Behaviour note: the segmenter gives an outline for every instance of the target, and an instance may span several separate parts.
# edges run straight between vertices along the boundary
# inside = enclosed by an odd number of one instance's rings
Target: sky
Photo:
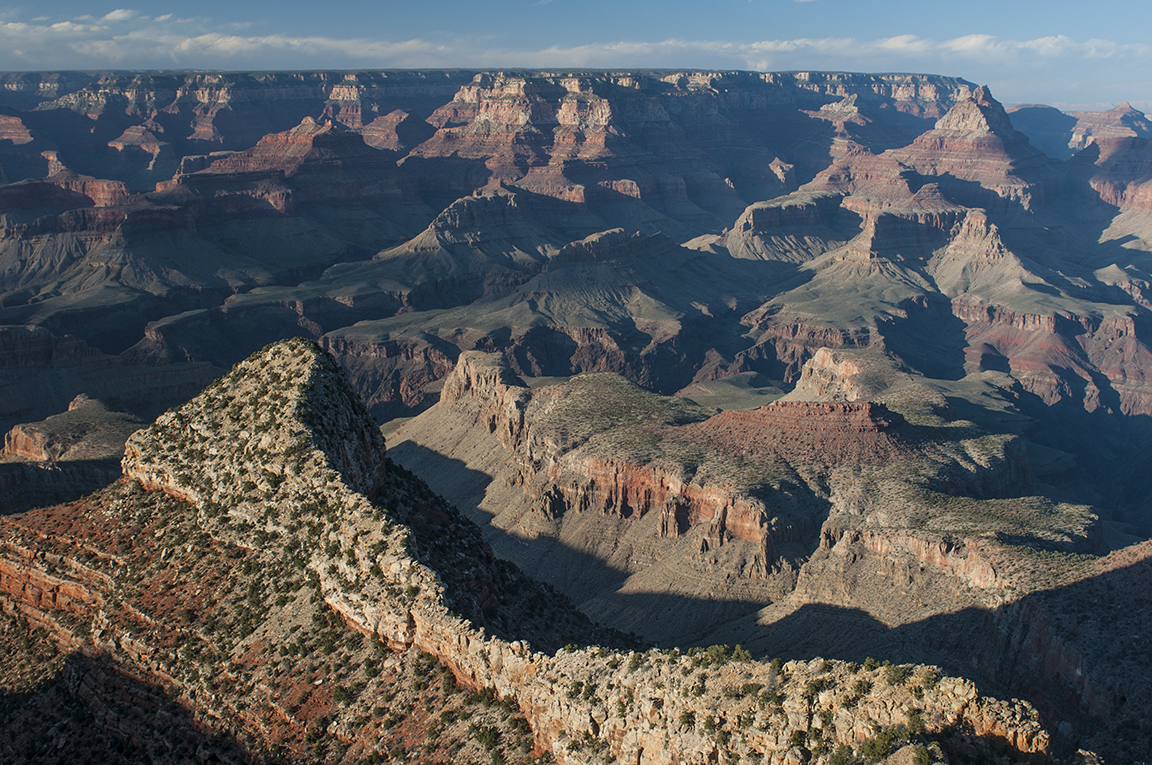
[[[0,0],[0,71],[184,69],[223,70],[453,68],[642,68],[783,70],[805,69],[948,74],[986,85],[1005,103],[1047,103],[1063,108],[1107,108],[1123,100],[1148,111],[1152,106],[1152,0],[1047,0],[967,0],[961,3],[930,0],[603,0],[367,0],[187,1],[152,0],[146,5],[67,0],[13,3]]]

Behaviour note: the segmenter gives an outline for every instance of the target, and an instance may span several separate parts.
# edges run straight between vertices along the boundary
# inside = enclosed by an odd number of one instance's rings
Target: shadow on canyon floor
[[[940,664],[947,673],[972,678],[993,696],[1026,698],[1040,710],[1045,727],[1055,735],[1058,750],[1069,755],[1078,746],[1108,752],[1115,761],[1138,761],[1152,751],[1152,726],[1147,713],[1152,707],[1152,636],[1146,620],[1152,603],[1145,586],[1152,578],[1152,558],[1134,554],[1135,563],[1064,586],[1041,590],[993,610],[969,608],[891,627],[860,609],[820,603],[807,604],[775,622],[731,637],[761,658],[808,659],[819,656],[863,663],[869,656],[898,663]],[[736,597],[726,600],[696,598],[667,593],[619,593],[627,575],[594,556],[574,549],[551,537],[525,541],[491,526],[469,497],[482,496],[492,479],[460,463],[409,443],[396,448],[393,457],[421,460],[422,470],[433,469],[445,485],[457,478],[472,491],[449,498],[482,526],[484,536],[499,556],[512,559],[526,572],[565,592],[593,617],[642,634],[664,647],[689,647],[766,605]],[[1090,557],[1040,550],[1026,550],[1027,564],[1041,574],[1086,564]],[[621,624],[622,614],[636,621]]]
[[[1054,479],[1067,492],[1069,501],[1091,504],[1103,518],[1131,525],[1133,533],[1144,539],[1152,537],[1152,473],[1148,470],[1152,445],[1152,416],[1144,414],[1123,414],[1118,401],[1111,403],[1116,397],[1115,389],[1105,381],[1097,381],[1101,400],[1114,406],[1111,412],[1101,407],[1092,412],[1087,412],[1075,397],[1082,394],[1086,383],[1080,380],[1072,395],[1053,404],[1047,404],[1037,395],[1023,391],[1019,393],[1019,409],[1034,421],[1024,433],[1031,441],[1072,454],[1076,459],[1076,468]]]
[[[64,462],[26,463],[19,462],[0,464],[0,515],[17,513],[38,507],[43,507],[71,502],[111,484],[121,477],[120,458],[112,459],[72,460]]]
[[[1152,754],[1152,725],[1147,714],[1152,707],[1152,632],[1148,627],[1148,610],[1152,603],[1144,588],[1152,578],[1152,558],[1068,585],[1040,591],[992,610],[970,608],[891,628],[862,610],[827,604],[807,604],[772,624],[764,625],[744,643],[758,658],[807,659],[817,656],[864,663],[869,656],[894,662],[939,664],[947,673],[972,678],[993,696],[1025,698],[1036,706],[1047,729],[1056,736],[1058,752],[1068,753],[1081,746],[1107,754],[1110,762],[1135,762]],[[1049,565],[1048,556],[1039,554],[1038,566]]]
[[[171,700],[162,687],[130,675],[103,658],[72,653],[54,676],[23,692],[0,692],[0,760],[15,765],[24,763],[41,765],[98,762],[113,765],[147,762],[247,763],[255,760],[231,735],[206,730],[183,705]]]
[[[668,592],[619,592],[631,575],[592,553],[575,548],[554,537],[521,538],[491,524],[492,516],[476,507],[493,480],[487,474],[469,468],[460,460],[448,457],[414,443],[406,442],[389,449],[389,457],[418,476],[427,478],[433,475],[441,488],[452,487],[442,495],[479,527],[485,541],[497,556],[513,562],[528,576],[550,585],[563,593],[594,620],[662,645],[692,645],[723,624],[748,616],[766,605],[766,600],[745,598],[735,594],[724,599],[691,597]],[[590,512],[583,514],[591,523],[606,517]],[[732,587],[729,591],[735,593],[747,588]]]
[[[910,367],[927,377],[948,380],[961,380],[965,375],[964,367],[966,342],[964,322],[953,314],[950,302],[940,296],[928,294],[922,301],[907,300],[901,304],[907,315],[906,319],[882,321],[879,328],[887,349]]]

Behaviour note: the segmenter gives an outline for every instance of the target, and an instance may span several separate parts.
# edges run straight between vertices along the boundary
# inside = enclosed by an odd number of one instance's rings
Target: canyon
[[[293,646],[327,643],[340,653],[393,650],[424,663],[417,677],[439,664],[445,692],[459,685],[520,716],[531,736],[516,753],[507,728],[473,736],[478,742],[505,740],[509,756],[543,756],[560,763],[599,762],[605,755],[643,763],[708,762],[720,757],[771,762],[825,761],[853,750],[974,762],[992,756],[1051,762],[1051,738],[1029,704],[983,696],[972,681],[941,676],[933,667],[826,661],[756,661],[742,648],[631,651],[605,646],[621,637],[601,630],[514,568],[502,568],[459,513],[387,461],[379,432],[332,359],[314,345],[298,340],[267,347],[188,403],[128,438],[123,480],[86,500],[4,519],[0,591],[2,607],[74,657],[69,681],[98,727],[166,760],[195,748],[197,759],[235,761],[274,744],[281,756],[327,753],[350,762],[408,755],[404,731],[390,731],[399,720],[428,731],[430,720],[403,710],[389,725],[364,706],[398,696],[381,687],[398,671],[396,659],[370,659],[318,666]],[[142,722],[158,692],[169,699],[166,728],[157,730]],[[229,737],[197,741],[197,724],[206,724]],[[589,641],[540,652],[561,635]],[[445,752],[425,747],[424,755],[438,762]],[[434,737],[454,721],[442,715]],[[25,753],[44,745],[23,739]],[[299,683],[323,690],[298,694]],[[65,749],[67,735],[50,746]]]
[[[529,743],[522,756],[655,762],[827,759],[912,722],[910,698],[937,739],[901,739],[951,763],[996,756],[1091,762],[1148,759],[1145,577],[1152,529],[1149,470],[1152,122],[1127,103],[1096,114],[1000,104],[987,87],[952,77],[908,74],[561,71],[0,74],[0,505],[10,538],[4,641],[45,664],[38,695],[88,704],[50,737],[57,742],[93,714],[132,751],[182,758],[299,759],[320,742],[333,757],[440,757],[458,744],[480,760],[494,755],[477,740]],[[884,690],[885,717],[825,689],[790,707],[810,684],[846,689],[870,658],[949,675],[947,703],[922,685],[858,678]],[[239,641],[201,629],[198,595],[171,577],[213,573]],[[715,660],[720,684],[784,688],[782,713],[765,697],[673,683]],[[301,396],[348,405],[284,422],[264,414]],[[443,708],[477,720],[438,723],[411,688],[436,678]],[[395,703],[344,702],[348,689],[386,682]],[[706,733],[678,721],[710,704],[731,705]],[[323,366],[324,393],[276,387]],[[238,688],[262,688],[270,707],[240,709]],[[636,686],[601,663],[631,664],[652,676]],[[445,563],[458,552],[472,562],[457,572]],[[63,542],[50,524],[77,527]]]

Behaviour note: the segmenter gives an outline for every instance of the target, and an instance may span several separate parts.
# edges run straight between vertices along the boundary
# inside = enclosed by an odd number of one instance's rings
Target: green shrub
[[[883,729],[873,738],[861,744],[859,752],[867,761],[875,763],[880,762],[899,748],[908,741],[908,732],[904,726],[894,726]]]
[[[492,726],[478,726],[474,724],[470,726],[469,730],[472,735],[486,750],[491,751],[498,745],[500,737],[499,730]]]

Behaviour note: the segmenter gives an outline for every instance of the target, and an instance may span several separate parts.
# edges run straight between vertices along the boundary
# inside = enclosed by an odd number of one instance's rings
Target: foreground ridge
[[[606,754],[635,763],[713,762],[721,752],[738,761],[794,762],[807,751],[819,762],[827,762],[840,747],[894,748],[902,739],[958,746],[952,731],[966,731],[973,755],[993,736],[1012,753],[1044,755],[1049,740],[1028,704],[986,699],[969,680],[939,679],[932,667],[861,667],[841,662],[756,662],[739,650],[617,652],[595,647],[544,654],[524,641],[495,638],[449,610],[451,597],[439,575],[420,560],[421,541],[367,500],[383,486],[384,448],[377,431],[331,361],[309,342],[293,341],[271,346],[240,365],[201,396],[131,437],[124,461],[125,475],[150,488],[159,488],[194,505],[207,528],[253,548],[271,535],[278,538],[303,521],[312,533],[318,510],[327,517],[321,532],[299,536],[299,553],[318,580],[323,600],[355,630],[379,636],[396,652],[417,648],[436,656],[463,685],[478,690],[492,687],[501,699],[514,699],[533,730],[537,751],[550,752],[558,762],[599,762]]]

